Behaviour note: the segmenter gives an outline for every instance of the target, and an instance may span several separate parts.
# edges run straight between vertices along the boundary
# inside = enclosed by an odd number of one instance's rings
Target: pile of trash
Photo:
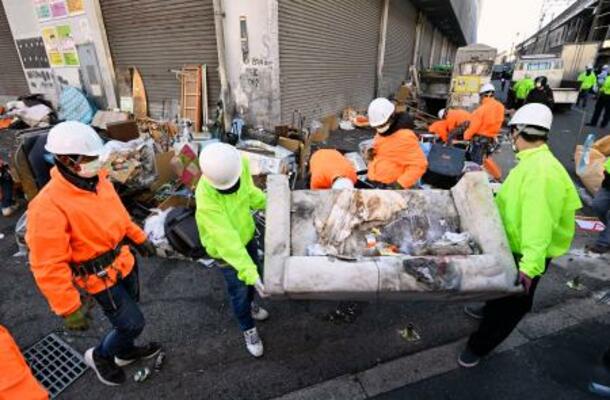
[[[152,139],[138,139],[127,142],[113,141],[107,142],[104,146],[104,152],[101,159],[109,173],[110,178],[114,181],[132,189],[141,189],[149,187],[155,180],[157,176],[153,143]]]

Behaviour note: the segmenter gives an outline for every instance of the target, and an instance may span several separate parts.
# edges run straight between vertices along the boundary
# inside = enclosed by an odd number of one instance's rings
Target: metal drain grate
[[[84,362],[83,357],[55,334],[51,333],[36,343],[25,351],[24,356],[37,380],[47,389],[51,397],[54,398],[82,375],[86,371],[88,367]]]

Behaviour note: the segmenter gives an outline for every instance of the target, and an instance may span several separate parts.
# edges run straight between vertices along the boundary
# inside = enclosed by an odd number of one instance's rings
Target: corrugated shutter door
[[[5,12],[4,7],[0,1],[0,53],[1,57],[0,66],[0,96],[15,96],[26,95],[30,93],[13,37],[11,32]]]
[[[375,91],[376,69],[382,0],[338,0],[334,1],[304,0],[279,0],[279,31],[281,99],[282,119],[284,123],[290,123],[293,111],[297,109],[309,119],[314,116],[324,115],[337,113],[346,106],[365,108],[372,99]]]
[[[184,64],[208,64],[208,92],[210,109],[214,109],[220,90],[218,71],[218,60],[212,0],[102,0],[100,3],[115,68],[137,67],[141,73],[147,94],[149,105],[149,113],[154,119],[162,116],[164,105],[167,111],[171,100],[180,100],[180,82],[170,70],[180,70]]]
[[[383,73],[383,81],[380,93],[381,96],[388,96],[394,93],[407,76],[408,66],[412,63],[415,41],[417,17],[418,12],[410,2],[402,0],[390,0],[389,6],[386,44]]]
[[[424,68],[429,68],[430,55],[432,50],[432,43],[434,31],[434,28],[430,22],[426,19],[423,25],[422,34],[420,45],[420,52],[419,50],[420,60]],[[418,65],[418,69],[422,66]]]

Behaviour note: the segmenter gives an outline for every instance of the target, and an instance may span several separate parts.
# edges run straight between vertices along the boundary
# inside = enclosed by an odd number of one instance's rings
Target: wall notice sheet
[[[74,39],[72,35],[72,30],[70,25],[64,24],[65,25],[49,26],[42,28],[42,34],[49,60],[49,62],[52,67],[73,66],[78,67],[80,64],[76,48]]]

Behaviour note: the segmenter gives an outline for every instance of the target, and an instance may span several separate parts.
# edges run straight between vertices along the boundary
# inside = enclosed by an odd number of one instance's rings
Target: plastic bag
[[[27,256],[28,252],[27,244],[25,240],[27,221],[27,210],[19,219],[16,224],[15,231],[15,237],[18,248],[18,252],[13,257]]]

